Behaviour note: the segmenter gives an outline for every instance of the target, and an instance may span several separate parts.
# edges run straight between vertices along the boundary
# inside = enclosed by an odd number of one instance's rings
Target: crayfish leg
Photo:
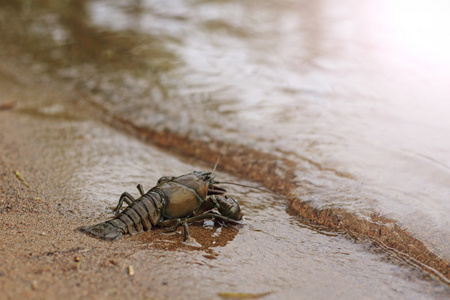
[[[186,242],[188,239],[190,235],[188,225],[186,221],[183,221],[182,223],[184,230],[184,240],[182,241]]]
[[[165,233],[169,233],[174,232],[177,230],[180,225],[182,225],[184,229],[184,240],[182,241],[186,242],[188,239],[190,235],[189,232],[188,223],[187,225],[186,219],[176,219],[176,222],[174,226],[170,229],[166,231],[165,232]]]
[[[119,214],[121,208],[122,208],[124,200],[130,207],[135,201],[136,201],[134,197],[130,194],[127,192],[125,192],[120,196],[118,204],[114,210],[113,211],[115,212],[116,216]]]
[[[142,185],[140,183],[139,185],[138,183],[137,188],[139,191],[141,196],[142,196],[146,193],[145,192]]]

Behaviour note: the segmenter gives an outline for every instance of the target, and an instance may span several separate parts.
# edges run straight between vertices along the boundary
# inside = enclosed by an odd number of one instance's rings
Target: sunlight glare
[[[392,30],[393,37],[396,43],[405,51],[424,60],[436,63],[450,63],[450,1],[446,0],[390,0],[386,2],[389,18],[388,22]]]

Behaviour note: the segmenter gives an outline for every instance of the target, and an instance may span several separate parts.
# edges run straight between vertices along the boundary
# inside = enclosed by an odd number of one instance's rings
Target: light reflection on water
[[[172,284],[168,298],[186,297],[186,291],[192,291],[196,298],[215,299],[218,292],[228,293],[239,292],[253,294],[270,292],[269,299],[297,299],[301,294],[311,298],[326,298],[330,293],[338,298],[370,295],[372,299],[400,298],[423,299],[445,297],[448,293],[446,287],[435,282],[410,276],[416,273],[409,269],[385,262],[389,257],[371,252],[368,244],[353,243],[340,235],[325,235],[298,224],[298,220],[286,213],[286,200],[275,194],[238,186],[226,185],[229,194],[238,199],[245,215],[245,224],[241,226],[231,225],[227,227],[190,225],[190,231],[201,247],[183,244],[181,232],[173,236],[162,235],[162,229],[158,228],[113,242],[111,252],[126,246],[130,251],[126,262],[132,263],[141,274],[157,274],[152,289],[160,289],[161,281]],[[22,137],[32,144],[35,150],[51,169],[52,187],[64,203],[77,207],[86,224],[96,223],[112,217],[112,211],[107,208],[116,204],[120,194],[126,190],[137,196],[136,183],[142,183],[147,190],[161,175],[178,175],[195,170],[210,170],[212,166],[190,164],[125,134],[85,117],[83,109],[78,110],[71,106],[54,105],[48,102],[60,100],[28,97],[28,103],[22,103],[27,109],[18,110],[16,117],[32,128]],[[216,171],[217,179],[249,185],[257,185]],[[174,288],[174,284],[186,286],[186,290]],[[156,292],[143,290],[149,296]],[[74,233],[75,238],[83,233]]]
[[[448,28],[437,15],[432,37],[425,31],[430,29],[428,10],[448,11],[448,4],[438,8],[440,2],[426,3],[422,1],[348,1],[343,2],[325,1],[278,1],[261,3],[257,1],[204,1],[186,2],[142,1],[112,5],[103,1],[92,1],[90,9],[94,24],[120,31],[131,30],[171,36],[165,45],[176,53],[182,63],[164,77],[163,84],[168,87],[167,104],[158,108],[177,121],[165,121],[169,128],[195,135],[213,135],[227,141],[254,144],[265,150],[295,153],[300,161],[303,156],[325,168],[351,174],[356,181],[312,169],[301,169],[298,173],[299,183],[307,180],[315,185],[317,193],[309,198],[321,206],[340,206],[356,210],[377,210],[404,223],[437,250],[448,257],[450,249],[437,241],[450,238],[448,227],[450,167],[450,141],[447,137],[450,130],[450,107],[447,97],[449,90],[445,75],[447,71],[439,60],[449,58],[437,55],[436,46],[445,46]],[[406,32],[418,28],[424,31],[412,35]],[[134,7],[140,13],[130,14],[128,8]],[[440,43],[432,47],[421,47],[433,44],[431,38]]]
[[[447,15],[450,11],[450,4],[448,1],[438,0],[432,3],[422,0],[408,1],[398,0],[386,1],[385,5],[386,13],[386,22],[393,31],[392,37],[397,39],[397,42],[391,41],[402,50],[415,57],[430,63],[441,64],[450,64],[450,42],[445,37],[449,35],[450,31],[450,22]]]
[[[435,9],[439,3],[365,0],[323,1],[290,0],[278,1],[124,1],[69,1],[70,5],[41,4],[52,8],[41,14],[29,9],[21,12],[21,17],[28,16],[34,34],[38,37],[39,47],[49,41],[41,38],[45,34],[56,43],[48,55],[60,65],[57,75],[76,82],[76,88],[89,90],[96,102],[111,111],[138,124],[161,130],[165,128],[192,136],[211,137],[232,143],[242,143],[265,151],[286,155],[299,162],[296,179],[300,189],[307,187],[314,192],[304,198],[319,206],[343,207],[358,213],[375,210],[404,224],[434,251],[448,259],[450,254],[448,216],[450,212],[450,159],[449,152],[450,112],[448,79],[450,74],[449,66],[440,61],[449,58],[436,54],[436,48],[444,50],[448,27],[440,23],[432,32],[440,43],[434,47],[415,50],[417,43],[432,44],[430,34],[407,35],[404,31],[432,24],[425,21],[427,9]],[[419,13],[411,11],[420,5],[425,5]],[[79,60],[67,61],[77,53]],[[448,6],[443,6],[437,10],[445,13]],[[411,16],[420,15],[412,24]],[[423,36],[423,41],[411,40]]]

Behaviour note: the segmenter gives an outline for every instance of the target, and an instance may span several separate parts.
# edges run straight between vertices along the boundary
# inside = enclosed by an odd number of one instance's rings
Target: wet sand
[[[198,45],[184,42],[185,33],[176,38],[161,34],[159,25],[171,20],[166,28],[188,30],[193,38],[206,32],[196,26],[198,20],[209,20],[212,11],[188,9],[167,15],[159,12],[160,5],[156,4],[156,13],[138,1],[128,7],[110,5],[104,1],[71,1],[62,6],[49,2],[29,5],[25,2],[4,3],[7,13],[2,14],[1,37],[4,42],[4,60],[16,58],[25,64],[23,70],[10,72],[5,66],[2,72],[6,91],[11,84],[27,87],[24,83],[40,79],[39,85],[61,91],[62,95],[46,94],[39,91],[29,92],[27,105],[14,107],[15,111],[41,120],[54,119],[64,130],[47,129],[39,144],[43,145],[53,171],[61,184],[60,194],[70,194],[77,203],[75,212],[93,221],[111,216],[105,208],[124,191],[142,180],[151,187],[160,174],[179,174],[191,171],[193,167],[175,168],[172,156],[154,153],[128,137],[111,133],[106,126],[98,126],[94,121],[70,123],[77,120],[103,120],[107,124],[192,160],[208,162],[212,166],[220,154],[223,162],[219,168],[237,176],[257,181],[286,199],[292,212],[312,227],[344,233],[353,239],[370,242],[399,259],[429,272],[448,285],[450,277],[448,233],[446,226],[445,175],[432,175],[443,183],[444,193],[423,186],[426,180],[413,185],[407,170],[407,194],[413,194],[420,205],[390,192],[388,186],[401,187],[392,177],[399,177],[395,171],[381,176],[388,183],[372,195],[370,184],[365,184],[363,178],[351,171],[358,143],[350,147],[351,151],[343,151],[329,134],[337,127],[324,128],[322,141],[320,131],[312,130],[312,140],[306,135],[292,144],[296,137],[285,133],[290,124],[279,123],[282,134],[267,135],[276,124],[268,122],[266,130],[254,123],[257,133],[247,132],[251,122],[239,122],[253,115],[268,121],[271,115],[259,115],[258,109],[273,113],[272,106],[265,106],[263,97],[256,95],[281,89],[286,101],[281,107],[280,118],[295,117],[290,110],[296,94],[302,98],[310,93],[301,85],[285,90],[282,86],[250,82],[232,74],[241,68],[221,66],[222,51],[232,55],[235,49],[244,50],[231,44],[215,44],[218,34],[197,40],[203,45],[212,42],[214,47],[206,51]],[[312,120],[308,118],[308,111],[300,114],[305,123],[291,123],[302,135],[319,112],[323,121],[345,122],[349,106],[343,105],[344,118],[336,118],[313,105]],[[87,103],[100,109],[90,116],[84,116],[90,109],[79,109],[81,116],[64,107],[65,102]],[[327,89],[313,79],[311,87],[314,102],[326,100]],[[351,161],[341,166],[322,162],[321,156],[343,154]],[[241,83],[220,76],[211,82],[209,80],[222,73],[210,74],[211,69],[223,68]],[[206,22],[207,31],[224,33],[223,27],[231,24]],[[356,78],[365,73],[364,65],[345,66],[340,72],[355,71]],[[112,11],[132,22],[124,24],[109,24]],[[371,86],[362,85],[348,97],[370,94]],[[243,95],[250,91],[249,104],[232,91],[242,83]],[[193,67],[183,68],[183,54],[200,51],[202,58],[188,56],[185,62]],[[399,210],[408,216],[395,215],[395,205],[403,202],[408,204]],[[209,64],[204,70],[195,68],[210,54]],[[342,140],[355,138],[351,131],[336,135]],[[12,105],[10,101],[21,93],[16,92],[1,105],[6,109]],[[164,162],[155,164],[145,152],[150,152]],[[292,37],[297,37],[300,31],[308,35],[311,31],[300,26]],[[332,58],[332,62],[345,65],[345,56]],[[365,175],[379,173],[364,164],[360,168],[369,172]],[[436,213],[424,217],[422,213],[436,206]],[[377,159],[362,160],[389,163],[388,156]],[[274,73],[270,63],[266,75],[285,78]],[[316,76],[328,82],[327,73],[322,70]],[[311,42],[329,40],[312,34]],[[430,196],[436,198],[438,205],[427,205]],[[147,21],[158,28],[148,30],[143,26]],[[173,41],[181,48],[179,52],[169,46]],[[325,27],[335,25],[319,17]],[[397,106],[388,105],[379,108],[390,111]],[[214,5],[215,9],[223,16],[223,7]],[[150,169],[140,168],[144,161],[151,165]],[[395,159],[396,163],[410,156],[401,155]],[[322,153],[320,148],[328,144],[332,147]],[[55,148],[62,152],[66,156],[55,156]],[[243,22],[253,28],[254,22],[247,23],[247,12]],[[247,79],[254,79],[257,74],[249,73]],[[402,82],[392,82],[395,87],[402,87]],[[364,133],[352,120],[351,126]],[[237,65],[245,67],[248,62],[244,60]],[[378,205],[383,203],[390,207],[385,210]],[[20,51],[7,51],[16,45]],[[419,187],[420,193],[414,193],[412,187]],[[330,38],[343,42],[338,35]],[[277,24],[270,31],[277,34]],[[181,73],[167,71],[181,68]],[[216,49],[221,55],[213,57]],[[288,142],[286,149],[280,141]],[[422,174],[420,166],[415,175]],[[111,144],[119,150],[111,151]],[[300,67],[310,68],[303,62]],[[238,32],[230,30],[232,37]],[[331,93],[333,99],[340,94]],[[302,53],[301,46],[295,53]],[[285,19],[283,12],[278,18]],[[355,45],[350,41],[343,44]],[[365,119],[363,110],[360,118]],[[97,146],[89,146],[95,141]]]
[[[247,223],[242,227],[221,227],[206,223],[202,226],[191,226],[191,234],[201,247],[186,246],[181,241],[181,234],[168,236],[157,230],[111,243],[97,240],[77,231],[78,227],[98,222],[112,216],[109,207],[115,204],[121,191],[133,189],[136,182],[142,182],[147,189],[162,175],[175,174],[208,167],[192,162],[188,163],[115,130],[97,121],[87,108],[77,101],[81,96],[67,90],[57,83],[34,78],[21,66],[2,60],[0,71],[0,103],[13,102],[14,106],[0,111],[0,220],[0,299],[32,298],[37,299],[119,298],[170,299],[219,299],[228,298],[300,299],[304,298],[327,299],[361,298],[380,299],[444,299],[449,297],[450,288],[420,271],[401,264],[398,260],[361,241],[355,243],[341,235],[333,233],[319,233],[286,213],[286,198],[269,193],[255,192],[244,189],[229,189],[240,196]],[[221,178],[235,181],[240,180],[219,172]]]

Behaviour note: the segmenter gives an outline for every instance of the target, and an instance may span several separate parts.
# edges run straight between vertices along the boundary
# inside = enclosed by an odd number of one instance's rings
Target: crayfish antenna
[[[212,177],[220,160],[220,155],[219,155],[217,160],[214,166],[213,171],[212,171],[210,176]]]
[[[215,184],[227,184],[239,186],[244,187],[246,187],[258,190],[265,192],[268,192],[268,190],[263,188],[253,186],[242,184],[237,183],[229,182],[216,181]]]

